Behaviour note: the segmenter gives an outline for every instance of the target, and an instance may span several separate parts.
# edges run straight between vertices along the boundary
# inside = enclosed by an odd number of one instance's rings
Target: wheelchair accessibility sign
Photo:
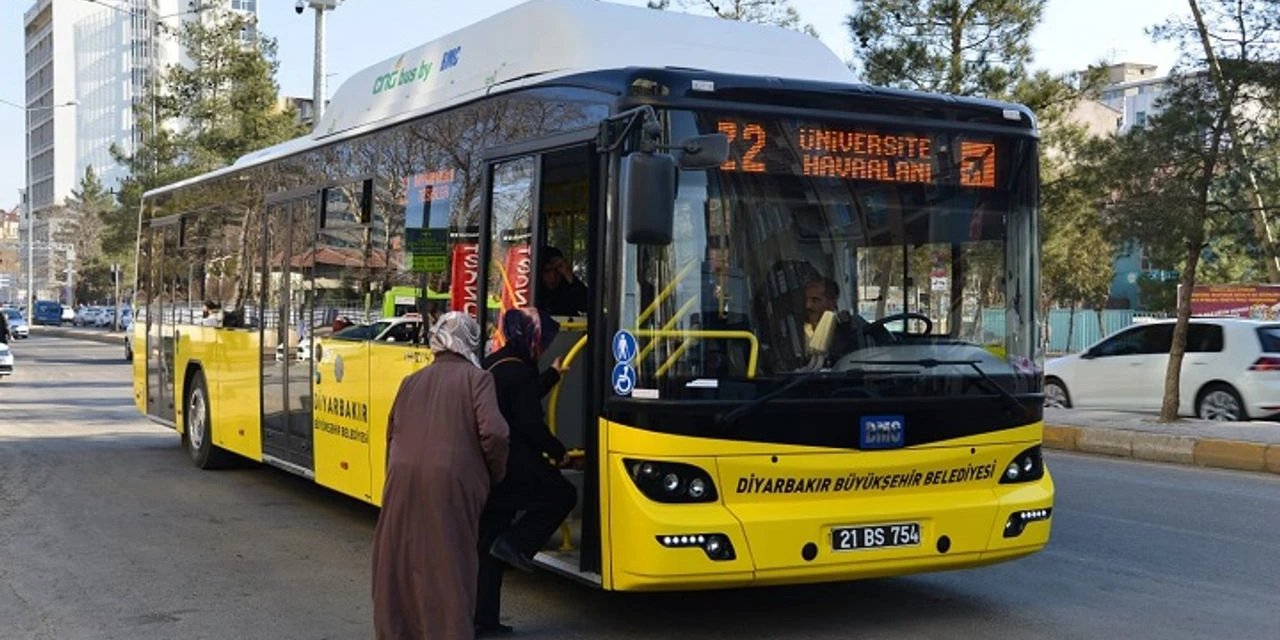
[[[616,395],[623,396],[630,396],[636,384],[636,371],[628,362],[619,362],[614,367],[611,374],[612,388]]]

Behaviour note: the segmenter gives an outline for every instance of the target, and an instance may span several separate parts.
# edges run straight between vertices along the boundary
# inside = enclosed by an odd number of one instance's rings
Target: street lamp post
[[[324,110],[324,104],[326,92],[325,87],[325,12],[335,10],[342,0],[309,0],[308,4],[315,11],[315,44],[313,72],[313,120],[314,126],[318,127]],[[302,13],[302,0],[296,6],[298,13]]]
[[[28,317],[34,321],[34,248],[35,242],[34,205],[32,173],[31,114],[36,111],[51,110],[66,106],[75,106],[79,104],[75,99],[65,103],[45,106],[29,107],[5,101],[0,102],[23,110],[26,132],[26,182],[25,195],[28,236],[27,285],[27,301],[26,312]]]

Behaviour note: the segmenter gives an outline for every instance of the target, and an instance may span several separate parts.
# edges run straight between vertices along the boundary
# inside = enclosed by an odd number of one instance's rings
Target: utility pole
[[[66,266],[65,270],[66,280],[65,284],[66,288],[66,300],[68,305],[72,304],[74,293],[74,271],[75,252],[73,247],[66,248]]]
[[[112,263],[112,270],[114,281],[114,296],[113,298],[115,311],[112,322],[112,332],[119,331],[120,312],[119,295],[119,277],[121,265],[117,263]]]
[[[309,5],[315,13],[315,43],[313,77],[313,114],[314,126],[318,127],[323,113],[326,94],[325,85],[325,12],[335,10],[342,0],[308,0]],[[298,0],[294,10],[301,15],[304,9],[302,0]]]

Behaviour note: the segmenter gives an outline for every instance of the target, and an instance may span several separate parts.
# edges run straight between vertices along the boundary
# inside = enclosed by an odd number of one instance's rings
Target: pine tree
[[[852,34],[857,65],[865,80],[871,84],[958,95],[1000,98],[1010,96],[1015,85],[1027,75],[1027,66],[1031,60],[1030,36],[1042,17],[1046,0],[857,0],[846,23]]]
[[[724,19],[771,25],[801,31],[816,38],[819,34],[812,24],[803,23],[799,13],[788,0],[677,0],[677,5],[684,10],[695,13],[704,13]],[[671,6],[670,0],[650,0],[648,6],[653,9],[665,10]]]

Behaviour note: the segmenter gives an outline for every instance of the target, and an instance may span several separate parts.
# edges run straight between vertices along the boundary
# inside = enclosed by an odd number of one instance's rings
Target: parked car
[[[75,318],[76,312],[74,308],[70,306],[62,306],[61,311],[61,323],[64,324],[72,323]]]
[[[16,337],[24,339],[29,337],[29,327],[22,312],[16,309],[10,308],[3,310],[7,317],[11,334]]]
[[[1280,324],[1233,318],[1193,318],[1190,323],[1180,382],[1179,414],[1211,420],[1242,420],[1280,416]],[[1045,401],[1047,406],[1152,411],[1160,409],[1175,321],[1167,320],[1128,327],[1099,341],[1084,352],[1050,360],[1045,367]]]
[[[330,337],[334,338],[357,341],[368,341],[409,344],[415,341],[421,329],[422,317],[416,314],[408,314],[404,316],[380,320],[369,324],[354,325],[341,330]],[[300,361],[311,360],[313,351],[311,336],[298,341],[295,351],[294,359]],[[276,350],[276,362],[284,361],[285,348],[283,344],[278,344]]]
[[[74,319],[73,324],[77,326],[92,326],[96,317],[100,310],[100,307],[94,306],[81,306],[77,311]]]
[[[4,343],[0,343],[0,379],[13,374],[14,370],[14,357],[12,352],[8,345]]]
[[[57,301],[42,300],[34,302],[34,313],[32,317],[33,324],[57,326],[61,324],[62,312],[62,307]]]

